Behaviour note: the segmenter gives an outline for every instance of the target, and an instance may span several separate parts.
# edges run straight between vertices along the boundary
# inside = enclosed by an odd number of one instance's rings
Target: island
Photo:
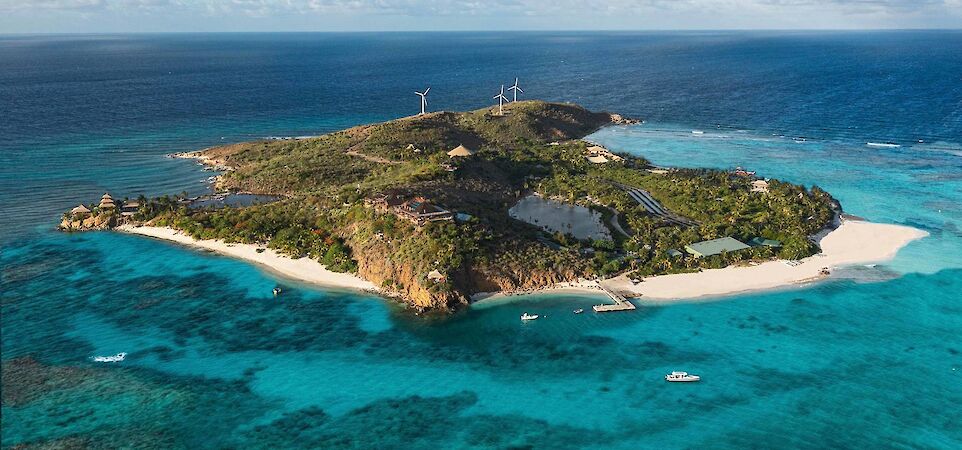
[[[891,258],[899,248],[926,234],[913,228],[843,219],[841,205],[825,190],[760,177],[747,169],[717,170],[656,167],[642,157],[615,152],[583,139],[600,128],[638,122],[615,114],[590,111],[576,104],[520,101],[474,111],[428,113],[307,138],[271,139],[227,145],[173,156],[196,159],[217,174],[213,181],[216,195],[193,198],[182,195],[117,200],[107,194],[98,202],[76,207],[62,216],[61,230],[113,229],[198,246],[264,265],[282,274],[323,285],[366,290],[397,299],[417,310],[455,311],[482,297],[560,288],[603,289],[611,295],[657,299],[689,298],[784,286],[827,276],[836,265],[874,262]]]

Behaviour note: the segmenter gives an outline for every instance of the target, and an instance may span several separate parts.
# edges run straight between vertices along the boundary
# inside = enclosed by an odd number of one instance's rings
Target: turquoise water
[[[591,296],[543,295],[486,303],[445,321],[412,317],[383,300],[349,293],[319,290],[280,279],[246,264],[147,239],[111,233],[56,235],[4,250],[4,359],[31,353],[48,365],[84,368],[67,387],[34,386],[38,398],[22,406],[4,406],[4,442],[110,434],[121,443],[158,435],[174,446],[378,446],[569,447],[708,446],[715,447],[770,446],[953,447],[961,438],[956,406],[962,401],[962,347],[957,337],[962,325],[962,264],[945,250],[962,248],[957,230],[959,179],[915,185],[896,181],[931,175],[931,161],[893,168],[886,155],[818,162],[786,143],[747,136],[714,143],[673,134],[675,128],[648,124],[628,129],[605,129],[591,138],[613,148],[640,152],[660,164],[684,164],[684,153],[698,152],[701,165],[738,165],[831,189],[852,214],[925,228],[933,235],[910,245],[891,263],[842,271],[839,279],[801,289],[711,301],[644,307],[633,314],[570,314],[598,302]],[[679,368],[703,375],[704,382],[689,386],[666,385],[660,377]],[[122,364],[95,367],[84,358],[121,351],[131,354]],[[533,323],[520,324],[516,318],[524,310],[547,316]],[[286,289],[278,299],[269,292],[278,282]],[[951,162],[952,154],[935,153],[924,156]],[[6,326],[27,323],[32,329],[11,331]]]
[[[66,81],[49,80],[29,70],[0,73],[15,80],[0,89],[19,89],[21,106],[39,92],[62,92],[73,107],[85,104],[79,92],[101,93],[108,108],[90,104],[88,115],[24,108],[14,121],[1,123],[0,186],[4,211],[0,276],[3,375],[2,446],[24,443],[156,448],[549,448],[959,448],[962,444],[958,407],[962,400],[962,136],[956,83],[918,78],[954,72],[962,52],[931,56],[914,47],[932,48],[929,35],[752,37],[695,35],[534,37],[524,56],[541,89],[598,83],[597,67],[620,74],[644,74],[646,82],[594,98],[603,107],[650,117],[646,125],[606,128],[590,138],[613,149],[642,155],[657,164],[725,168],[740,165],[768,176],[829,189],[852,215],[925,229],[931,236],[908,245],[889,263],[836,270],[833,280],[796,289],[665,305],[646,304],[633,313],[572,315],[571,309],[588,308],[600,299],[581,295],[540,295],[481,302],[449,319],[414,317],[385,299],[306,286],[238,261],[153,240],[114,233],[59,234],[50,230],[60,209],[103,193],[203,192],[206,173],[189,161],[165,159],[162,154],[255,136],[309,134],[405,110],[402,102],[380,109],[379,97],[358,99],[362,111],[334,109],[319,115],[290,105],[326,101],[320,87],[294,99],[280,94],[307,88],[294,74],[352,61],[336,46],[317,50],[325,57],[308,64],[291,37],[228,37],[216,45],[195,37],[131,38],[137,46],[112,66],[82,66],[76,49],[61,50]],[[502,46],[473,36],[450,39],[481,63]],[[443,43],[437,69],[454,83],[488,82],[484,71],[443,72],[453,59]],[[857,85],[869,93],[886,92],[909,113],[896,119],[888,107],[872,111]],[[398,46],[430,47],[417,37],[387,39],[386,49],[369,58],[390,68]],[[661,379],[670,370],[686,370],[703,376],[699,384],[670,386]],[[701,92],[719,77],[739,87],[732,99]],[[900,72],[880,76],[889,56],[921,58]],[[120,364],[94,365],[88,357],[125,351],[130,356]],[[808,90],[805,83],[836,85],[851,72],[861,81],[836,90]],[[802,112],[769,95],[773,89],[811,108]],[[778,58],[804,51],[813,64],[802,66]],[[156,96],[166,101],[167,109],[123,99]],[[362,35],[346,52],[371,47],[378,39]],[[409,76],[384,70],[380,79],[403,85]],[[868,149],[867,141],[897,141],[899,149]],[[246,100],[224,100],[220,89],[247,91]],[[566,59],[570,71],[549,71],[551,58]],[[518,323],[523,310],[544,315],[537,322]],[[159,67],[182,70],[169,85]],[[97,43],[114,56],[116,42]],[[454,105],[477,103],[466,93]],[[833,57],[860,54],[843,65]],[[700,95],[710,108],[685,100]],[[166,58],[186,58],[184,65],[168,64]],[[806,103],[802,92],[824,95]],[[70,73],[71,63],[93,72]],[[347,73],[365,72],[369,67],[349,66]],[[277,284],[285,289],[279,298],[270,293]],[[250,111],[251,98],[265,111]]]

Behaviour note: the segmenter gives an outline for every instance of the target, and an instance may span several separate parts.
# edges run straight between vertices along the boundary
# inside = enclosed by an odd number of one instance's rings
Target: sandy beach
[[[510,293],[479,293],[472,296],[474,301],[518,295],[557,292],[600,293],[600,286],[631,296],[658,301],[666,301],[713,297],[792,286],[825,278],[820,272],[824,268],[831,270],[840,266],[881,262],[894,258],[899,249],[917,239],[927,236],[926,232],[910,227],[861,221],[845,220],[838,228],[825,235],[820,241],[822,253],[803,259],[799,265],[789,266],[783,261],[771,261],[752,266],[727,267],[694,273],[667,275],[646,278],[641,284],[633,285],[624,275],[600,282],[591,280],[563,283],[544,289]],[[257,253],[261,246],[250,244],[230,244],[215,240],[197,240],[171,228],[143,226],[137,227],[123,226],[116,228],[120,231],[156,238],[205,249],[265,266],[282,275],[323,286],[370,291],[378,291],[373,283],[352,274],[331,272],[318,262],[309,258],[293,259],[269,249]]]
[[[624,275],[601,282],[604,286],[627,295],[660,301],[666,301],[719,296],[791,286],[824,278],[820,273],[826,266],[830,271],[839,266],[875,263],[892,259],[901,248],[913,241],[928,236],[927,232],[910,227],[861,221],[845,220],[840,226],[823,237],[820,241],[822,252],[804,259],[796,266],[789,266],[783,261],[768,261],[755,266],[731,267],[707,270],[695,273],[666,275],[648,278],[634,286]]]
[[[473,294],[471,297],[472,302],[484,301],[492,301],[508,297],[535,294],[560,293],[568,292],[570,293],[593,294],[602,295],[601,286],[598,281],[592,280],[579,280],[581,281],[566,282],[558,283],[550,287],[532,290],[527,290],[512,292],[484,292]]]
[[[257,249],[265,247],[252,244],[232,243],[227,243],[217,240],[197,240],[173,228],[144,226],[136,227],[124,225],[115,229],[120,231],[180,243],[188,246],[210,250],[225,255],[241,259],[264,266],[282,275],[295,279],[324,286],[370,291],[377,291],[376,286],[370,282],[350,273],[339,273],[330,271],[317,261],[306,257],[295,259],[280,254],[269,248],[259,253]]]

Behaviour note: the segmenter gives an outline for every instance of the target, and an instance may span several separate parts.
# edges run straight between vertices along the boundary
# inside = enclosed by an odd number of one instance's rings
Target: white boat
[[[665,380],[671,382],[696,382],[700,380],[700,376],[695,375],[691,375],[686,372],[681,372],[673,371],[672,373],[665,376]]]
[[[128,353],[122,352],[112,356],[96,356],[91,359],[95,362],[108,363],[119,362],[123,361]]]
[[[902,146],[898,144],[888,143],[884,143],[868,142],[865,144],[869,147],[882,148],[898,148]]]
[[[529,314],[525,311],[521,316],[521,321],[526,321],[535,320],[539,318],[539,315],[535,314]]]
[[[277,287],[275,287],[272,291],[272,292],[275,297],[279,295],[282,291],[281,288]]]
[[[582,309],[578,308],[580,309],[576,309],[572,312],[575,314],[580,314],[584,312],[584,309]]]
[[[691,133],[695,135],[703,135],[704,133],[704,131],[698,130],[692,130]]]

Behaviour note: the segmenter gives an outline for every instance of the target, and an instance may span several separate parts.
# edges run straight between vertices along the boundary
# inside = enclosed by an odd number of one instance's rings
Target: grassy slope
[[[292,254],[312,256],[340,270],[357,270],[362,276],[397,292],[418,306],[447,309],[466,302],[466,294],[479,291],[538,287],[557,282],[633,268],[642,273],[660,273],[723,265],[743,258],[771,256],[769,249],[699,261],[674,261],[664,251],[698,240],[730,235],[745,239],[759,234],[792,242],[788,250],[801,254],[815,251],[804,237],[825,224],[830,216],[830,197],[789,184],[773,183],[770,196],[750,195],[748,181],[717,172],[681,171],[657,176],[642,170],[648,163],[639,157],[600,166],[587,163],[583,156],[585,144],[577,140],[610,121],[608,113],[592,113],[576,105],[527,101],[509,105],[506,117],[493,116],[490,109],[461,113],[440,112],[358,127],[307,140],[254,142],[207,149],[204,155],[235,168],[221,178],[221,188],[285,195],[288,199],[273,204],[212,212],[177,211],[160,219],[199,236],[250,242],[264,242]],[[637,258],[619,258],[603,251],[590,258],[577,251],[588,244],[558,235],[555,239],[566,247],[558,249],[545,245],[539,230],[508,218],[507,209],[528,189],[584,204],[614,208],[636,235],[619,243],[627,250],[638,252]],[[363,206],[361,199],[389,189],[409,195],[424,195],[450,209],[471,214],[477,218],[469,223],[438,223],[419,228]],[[703,224],[694,228],[666,227],[649,217],[611,182],[615,181],[647,189],[666,206]],[[449,160],[445,152],[461,143],[481,152],[474,157],[457,161],[459,169],[451,174],[439,166]],[[424,276],[434,268],[448,275],[448,281],[434,284]],[[423,150],[418,153],[406,149],[410,143]]]

